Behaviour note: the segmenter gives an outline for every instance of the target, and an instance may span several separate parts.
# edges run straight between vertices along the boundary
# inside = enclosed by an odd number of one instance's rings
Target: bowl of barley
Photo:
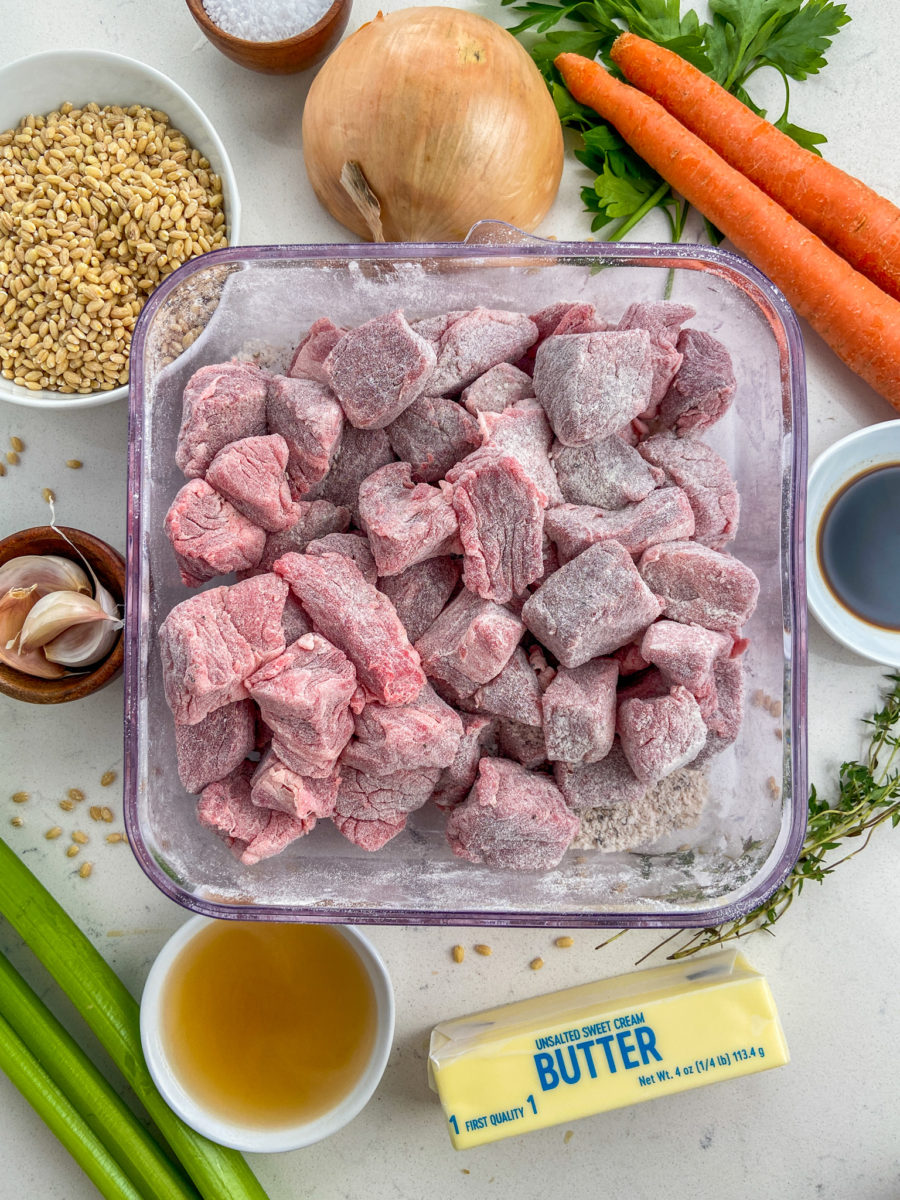
[[[240,205],[233,170],[224,147],[209,119],[181,87],[153,68],[124,56],[93,50],[59,50],[29,56],[0,69],[0,400],[37,408],[83,408],[126,398],[131,335],[143,304],[158,283],[189,258],[239,240]]]

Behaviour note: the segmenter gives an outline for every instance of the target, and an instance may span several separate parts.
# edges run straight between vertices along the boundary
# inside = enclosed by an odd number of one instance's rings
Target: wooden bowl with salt
[[[255,41],[233,35],[214,23],[201,0],[186,0],[187,6],[196,23],[211,43],[227,57],[243,67],[263,73],[280,75],[294,73],[310,68],[322,60],[338,42],[346,27],[352,6],[352,0],[335,0],[323,15],[312,25],[293,36],[278,41]]]

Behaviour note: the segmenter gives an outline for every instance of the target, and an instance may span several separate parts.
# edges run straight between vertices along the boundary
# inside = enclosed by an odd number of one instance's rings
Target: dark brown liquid
[[[168,1055],[184,1088],[208,1110],[243,1126],[276,1128],[313,1120],[336,1105],[353,1090],[372,1054],[376,1028],[376,1000],[369,974],[349,943],[329,926],[220,921],[206,928],[189,943],[174,965],[164,993],[164,1038]]]
[[[837,600],[854,615],[875,626],[890,630],[900,630],[900,467],[899,463],[874,468],[855,477],[832,499],[820,523],[817,541],[818,563],[825,582]]]

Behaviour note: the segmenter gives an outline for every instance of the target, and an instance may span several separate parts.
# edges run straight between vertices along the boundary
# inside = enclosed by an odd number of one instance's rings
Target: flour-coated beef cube
[[[563,504],[549,510],[545,517],[545,532],[555,542],[561,563],[568,563],[590,546],[600,542],[614,541],[621,545],[633,556],[638,556],[651,546],[663,542],[690,538],[694,529],[694,514],[686,494],[679,487],[663,487],[655,490],[644,500],[621,509],[606,511],[591,506]]]
[[[210,783],[217,781],[232,773],[255,747],[256,713],[252,703],[244,700],[214,710],[198,723],[191,725],[175,724],[175,740],[178,775],[186,792],[198,794]]]
[[[535,356],[538,348],[548,337],[558,334],[570,334],[600,332],[608,327],[599,317],[593,304],[587,303],[569,303],[564,302],[551,305],[530,316],[538,329],[538,339],[515,364],[529,375],[533,373]]]
[[[397,458],[409,464],[415,481],[433,483],[443,478],[456,463],[481,445],[482,437],[476,419],[454,400],[443,396],[422,395],[397,417],[386,430],[392,449]]]
[[[710,334],[690,328],[681,331],[677,344],[678,351],[682,356],[682,362],[660,405],[659,418],[664,425],[680,436],[701,433],[723,417],[731,405],[736,387],[736,382],[731,357],[725,346]]]
[[[307,818],[300,820],[282,811],[266,809],[258,809],[268,817],[263,831],[245,846],[239,856],[242,864],[250,866],[280,853],[289,845],[310,832],[315,823],[315,818]],[[238,849],[239,843],[235,843],[234,849]]]
[[[677,541],[651,547],[643,555],[639,564],[640,574],[646,584],[660,598],[666,618],[686,623],[698,624],[708,629],[727,632],[737,629],[749,619],[755,609],[760,583],[751,569],[735,558],[694,542]]]
[[[505,607],[480,598],[465,587],[415,643],[428,678],[447,684],[459,697],[471,696],[478,686],[496,677],[510,659],[525,630],[523,622]]]
[[[459,523],[459,534],[464,554],[463,578],[467,588],[484,598],[504,603],[519,595],[543,573],[542,537],[544,497],[518,461],[510,456],[495,457],[474,455],[470,466],[465,459],[454,471],[452,501]]]
[[[552,507],[564,501],[548,452],[553,442],[553,435],[543,409],[536,400],[526,399],[498,413],[489,412],[481,414],[478,419],[484,447],[479,453],[483,455],[493,452],[499,455],[508,455],[516,459],[539,490],[546,498],[546,504]],[[452,472],[448,477],[452,483]]]
[[[286,475],[288,448],[284,438],[277,434],[243,439],[232,442],[217,454],[207,470],[206,480],[240,512],[266,532],[282,532],[295,525],[300,514],[297,505],[292,498]]]
[[[635,698],[643,700],[667,696],[671,689],[672,685],[669,679],[656,667],[651,666],[642,672],[631,675],[625,683],[620,682],[617,695],[619,703]]]
[[[348,332],[338,341],[322,366],[329,385],[340,403],[349,422],[355,427],[365,429],[381,429],[388,425],[426,389],[435,367],[435,351],[431,344],[411,329],[402,312],[398,310],[375,318]]]
[[[269,572],[277,559],[292,551],[303,552],[310,542],[334,532],[342,532],[347,529],[350,522],[350,509],[324,500],[306,501],[296,501],[298,517],[295,523],[286,530],[267,535],[262,555],[256,571],[251,573]]]
[[[641,782],[654,783],[693,761],[705,746],[707,730],[698,702],[686,688],[677,686],[666,696],[645,700],[633,698],[620,702],[617,717],[617,728],[623,751],[634,773]]]
[[[219,587],[190,597],[173,608],[159,630],[165,696],[178,724],[196,724],[218,707],[246,698],[245,680],[262,665],[282,653],[285,647],[281,618],[287,593],[285,582],[270,573],[240,582],[230,587]]]
[[[657,666],[671,683],[684,686],[698,699],[715,693],[713,674],[716,661],[730,656],[734,640],[730,634],[708,630],[698,625],[687,625],[668,620],[659,620],[648,628],[641,643],[641,655],[649,662]]]
[[[312,625],[295,596],[289,592],[282,615],[282,624],[284,632],[286,646],[290,645],[300,637],[312,632]]]
[[[629,642],[659,615],[661,605],[641,578],[628,551],[613,541],[594,545],[550,576],[523,606],[522,619],[530,631],[565,667],[576,667],[595,657],[606,655]]]
[[[501,412],[520,401],[534,396],[533,383],[530,375],[509,363],[500,363],[487,371],[466,387],[461,394],[461,402],[471,415],[476,416],[482,412]]]
[[[641,650],[643,634],[637,640],[613,652],[611,656],[617,662],[620,676],[630,676],[645,670],[651,665],[643,656]]]
[[[200,824],[215,831],[239,855],[266,827],[269,815],[251,802],[251,779],[258,764],[250,761],[243,761],[226,776],[207,785],[203,790],[197,806],[197,814]]]
[[[460,713],[463,730],[453,762],[441,772],[431,798],[438,807],[447,810],[463,800],[476,780],[480,757],[489,753],[493,743],[496,723],[494,718],[481,714]]]
[[[618,665],[612,659],[594,659],[576,668],[560,668],[542,697],[543,728],[548,760],[574,763],[591,763],[603,758],[610,752],[615,731]]]
[[[579,821],[566,806],[561,793],[549,777],[533,774],[518,764],[504,759],[481,758],[477,779],[467,800],[452,810],[447,821],[447,837],[454,854],[470,862],[517,870],[548,870],[558,865],[579,829]]]
[[[378,468],[394,461],[387,433],[383,429],[365,430],[346,425],[342,437],[341,446],[328,474],[310,495],[350,509],[355,523],[359,520],[358,501],[359,487],[363,480]]]
[[[744,670],[742,658],[722,658],[716,662],[713,671],[715,690],[715,707],[705,715],[706,724],[709,731],[706,744],[696,761],[699,765],[736,742],[743,721],[744,703]]]
[[[366,532],[379,574],[385,576],[398,574],[413,564],[458,550],[458,520],[451,500],[452,490],[444,483],[439,488],[423,483],[413,484],[409,463],[397,462],[378,469],[361,484],[359,492],[360,523]]]
[[[593,506],[608,510],[620,509],[643,500],[665,480],[664,472],[645,461],[634,446],[630,445],[618,433],[575,447],[567,447],[557,441],[552,446],[550,456],[564,500],[572,504]]]
[[[208,580],[232,571],[256,568],[262,556],[267,533],[241,514],[203,479],[193,479],[180,489],[166,514],[165,531],[172,545],[183,583],[187,586],[198,586]]]
[[[242,361],[203,366],[191,376],[183,392],[183,414],[175,456],[176,464],[189,479],[203,476],[216,454],[229,443],[242,438],[264,435],[266,431],[267,375],[251,364]]]
[[[578,446],[617,432],[648,406],[652,382],[651,338],[645,329],[549,337],[539,348],[535,360],[534,385],[537,398],[544,408],[557,439],[566,446]]]
[[[696,437],[678,438],[668,433],[648,438],[638,446],[638,452],[646,461],[663,470],[672,483],[683,489],[691,505],[695,520],[694,540],[719,550],[736,536],[739,521],[740,503],[737,487],[724,459],[710,447]]]
[[[343,327],[337,326],[329,318],[321,318],[313,322],[304,338],[299,343],[292,357],[288,372],[290,377],[310,379],[323,384],[327,382],[323,366],[325,360],[333,348],[347,330]]]
[[[342,555],[327,553],[320,556],[289,554],[275,562],[275,571],[287,580],[317,630],[345,653],[356,669],[358,679],[371,698],[388,705],[408,703],[416,697],[425,681],[418,654],[409,643],[405,630],[388,598],[366,581],[354,563]]]
[[[502,717],[509,718],[529,726],[540,726],[542,722],[541,692],[536,673],[526,652],[518,645],[511,658],[496,677],[477,689],[469,701],[476,711]]]
[[[534,770],[548,763],[543,727],[530,725],[510,718],[502,718],[498,720],[497,733],[497,741],[498,751],[502,756],[515,761],[530,770]]]
[[[437,353],[440,346],[441,339],[454,322],[467,315],[468,310],[452,310],[448,312],[410,322],[411,326],[416,333],[431,343]]]
[[[307,823],[310,831],[318,818],[328,818],[333,811],[339,784],[339,771],[335,770],[328,776],[323,778],[300,776],[278,758],[276,753],[270,748],[260,761],[251,780],[251,800],[257,807],[282,811],[300,821]]]
[[[408,814],[424,805],[431,793],[440,774],[440,768],[427,768],[375,776],[347,767],[342,770],[341,782],[331,820],[345,838],[369,852],[377,850],[402,831],[405,826]]]
[[[536,326],[524,314],[478,307],[452,322],[441,336],[434,373],[428,384],[428,393],[449,395],[457,393],[492,367],[504,362],[514,362],[534,343],[538,335]]]
[[[460,578],[461,568],[459,561],[449,556],[440,556],[415,564],[396,575],[383,577],[378,582],[378,586],[392,602],[411,642],[415,644],[437,618],[448,602]]]
[[[611,808],[617,805],[635,803],[641,800],[646,793],[648,785],[638,780],[631,768],[617,737],[606,756],[595,762],[580,764],[558,762],[554,764],[554,778],[568,806],[577,812],[589,809]]]
[[[323,384],[306,379],[275,376],[269,382],[267,404],[268,432],[283,436],[288,448],[287,474],[295,498],[304,497],[324,479],[339,450],[344,424],[343,411],[330,390]]]
[[[693,307],[670,302],[637,302],[628,306],[618,324],[617,329],[624,330],[641,328],[647,330],[650,336],[653,376],[648,407],[643,416],[651,417],[655,415],[660,403],[682,362],[682,355],[676,346],[682,323],[696,315]]]
[[[320,555],[324,553],[335,553],[342,554],[354,562],[367,582],[374,585],[378,576],[378,570],[367,537],[362,534],[349,532],[347,533],[330,533],[307,544],[306,553],[312,555]]]
[[[400,770],[412,770],[428,767],[447,767],[454,761],[462,734],[462,723],[459,715],[436,694],[426,682],[416,699],[407,705],[388,707],[371,701],[354,719],[354,736],[345,748],[341,757],[342,764],[372,775],[390,774]]]

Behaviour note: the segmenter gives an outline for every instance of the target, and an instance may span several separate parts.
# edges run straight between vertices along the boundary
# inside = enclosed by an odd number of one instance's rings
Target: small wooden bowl
[[[36,678],[0,663],[0,692],[17,700],[41,704],[61,703],[82,698],[105,687],[122,672],[124,656],[124,629],[106,658],[85,671],[51,680]],[[124,603],[126,567],[123,557],[109,545],[86,532],[67,527],[60,527],[93,567],[100,581],[109,591],[119,605]],[[83,566],[71,548],[49,525],[23,530],[0,540],[0,565],[13,558],[29,554],[51,554],[67,558]]]
[[[231,60],[246,68],[268,74],[290,74],[304,70],[318,63],[338,42],[347,24],[352,6],[352,0],[335,0],[322,18],[315,24],[291,38],[272,42],[256,42],[235,37],[214,24],[208,15],[201,0],[186,0],[189,11],[197,24],[211,43]]]

